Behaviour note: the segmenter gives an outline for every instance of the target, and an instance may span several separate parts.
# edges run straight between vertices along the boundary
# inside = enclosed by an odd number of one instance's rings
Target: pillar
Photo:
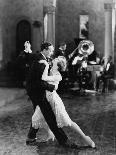
[[[33,23],[33,34],[32,38],[33,36],[33,41],[32,50],[33,52],[40,51],[40,46],[43,40],[42,27],[42,25],[37,24],[39,25],[34,25]]]
[[[3,55],[3,44],[2,31],[2,27],[0,27],[0,70],[2,67]]]
[[[44,40],[50,42],[55,46],[55,6],[51,5],[47,6],[45,6],[44,9]]]
[[[104,50],[105,54],[104,52],[105,59],[105,63],[106,61],[110,54],[113,58],[114,60],[114,30],[115,26],[113,25],[115,25],[114,20],[115,22],[114,13],[115,3],[106,3],[104,4],[105,14],[105,48]]]

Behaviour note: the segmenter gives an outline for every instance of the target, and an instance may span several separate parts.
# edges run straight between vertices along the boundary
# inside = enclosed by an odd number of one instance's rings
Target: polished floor
[[[86,135],[88,135],[95,141],[97,149],[96,150],[88,149],[84,148],[84,147],[77,150],[69,149],[65,149],[61,147],[56,143],[50,143],[42,145],[32,146],[26,146],[25,141],[29,128],[32,114],[33,112],[31,102],[27,100],[27,96],[23,96],[23,97],[14,101],[7,105],[1,107],[0,110],[0,155],[116,155],[116,92],[111,92],[103,94],[88,93],[81,95],[76,92],[73,93],[69,92],[60,95],[64,102],[66,109],[73,121],[74,121],[79,125]],[[71,139],[76,142],[80,146],[84,146],[86,145],[79,135],[72,131],[68,128],[64,128],[64,129]],[[39,141],[46,136],[45,131],[41,129],[37,136]]]

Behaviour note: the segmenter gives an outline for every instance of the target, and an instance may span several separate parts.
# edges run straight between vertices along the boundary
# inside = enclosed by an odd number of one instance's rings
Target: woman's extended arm
[[[40,61],[40,63],[45,63],[46,66],[43,72],[42,76],[42,80],[49,82],[61,81],[59,80],[61,80],[61,76],[59,75],[55,75],[49,76],[48,74],[49,64],[46,62]]]

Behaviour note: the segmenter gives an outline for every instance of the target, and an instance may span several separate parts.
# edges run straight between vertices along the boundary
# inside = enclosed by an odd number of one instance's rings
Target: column
[[[105,14],[105,48],[104,50],[105,54],[104,52],[105,59],[105,63],[109,55],[113,55],[112,56],[114,60],[114,31],[113,33],[114,29],[113,31],[114,27],[114,19],[115,21],[114,15],[114,11],[113,11],[115,7],[115,3],[106,3],[104,4]]]
[[[42,41],[43,41],[43,32],[42,23],[42,19],[38,20],[34,20],[32,24],[33,28],[32,30],[33,30],[32,34],[34,35],[32,35],[33,39],[31,40],[33,40],[32,44],[33,42],[32,47],[32,51],[35,52],[40,50],[40,46]]]
[[[3,66],[2,67],[3,56],[3,44],[2,31],[2,27],[0,27],[0,70]]]
[[[45,6],[44,9],[44,14],[45,12],[44,19],[44,37],[45,41],[51,42],[55,47],[55,6],[51,5],[49,6]]]

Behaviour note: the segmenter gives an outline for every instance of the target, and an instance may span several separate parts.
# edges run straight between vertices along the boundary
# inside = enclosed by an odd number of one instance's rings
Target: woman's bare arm
[[[44,60],[40,61],[40,63],[44,63],[46,66],[43,72],[42,76],[42,80],[49,82],[53,82],[61,80],[61,75],[57,75],[49,76],[48,73],[49,65],[45,60],[43,61]]]

